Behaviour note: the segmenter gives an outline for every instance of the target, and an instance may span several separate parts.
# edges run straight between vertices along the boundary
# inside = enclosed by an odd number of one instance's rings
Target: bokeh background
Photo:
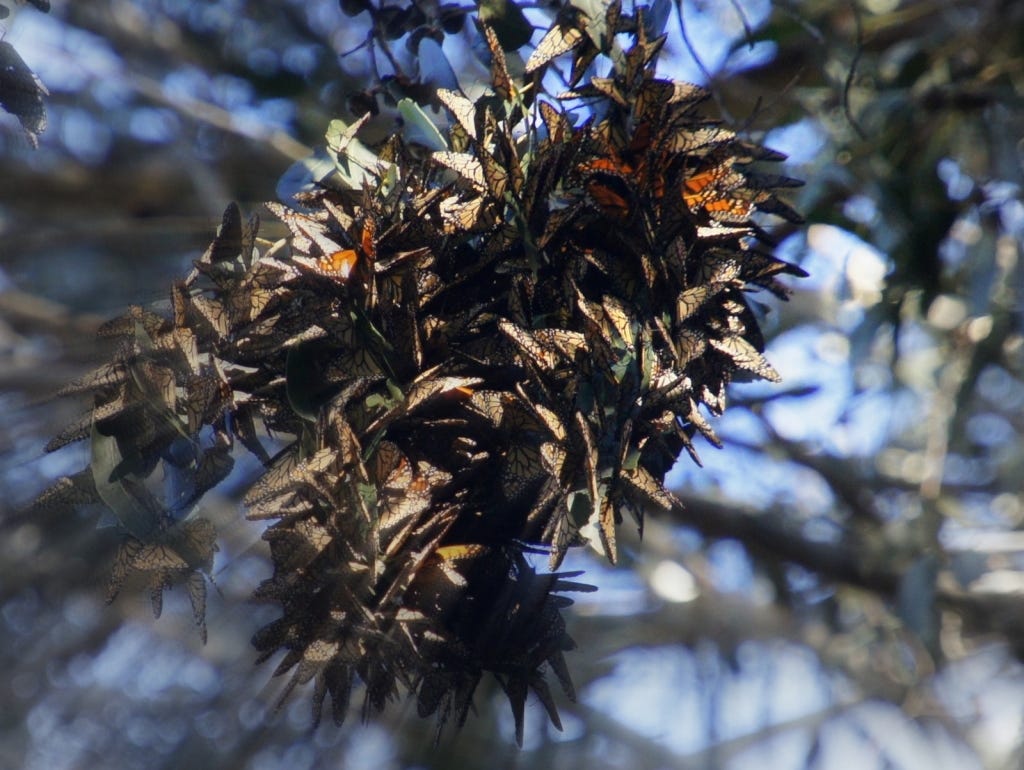
[[[500,691],[486,684],[464,729],[432,748],[433,729],[408,702],[395,703],[377,720],[311,729],[308,697],[294,697],[275,712],[280,685],[269,666],[254,667],[249,637],[269,616],[248,597],[269,568],[258,528],[244,521],[237,500],[256,467],[244,464],[203,506],[221,534],[208,613],[209,643],[201,645],[183,591],[171,592],[157,621],[145,595],[129,593],[103,604],[117,529],[96,509],[58,517],[24,509],[44,486],[85,463],[81,446],[43,456],[47,437],[83,407],[47,396],[101,358],[95,327],[129,305],[166,302],[169,284],[201,253],[231,199],[249,213],[287,190],[284,173],[322,143],[328,120],[375,110],[370,138],[398,130],[393,100],[407,95],[427,105],[432,86],[481,78],[469,3],[371,3],[319,0],[54,0],[49,14],[12,2],[0,33],[48,87],[48,126],[34,151],[13,116],[0,117],[0,767],[23,768],[560,768],[1020,768],[1024,762],[1024,335],[1022,331],[1024,5],[1012,0],[864,0],[860,2],[709,0],[653,3],[669,36],[662,74],[705,84],[712,90],[711,112],[790,157],[786,172],[808,181],[792,198],[808,225],[775,229],[781,254],[808,270],[787,304],[762,296],[770,357],[785,382],[738,384],[717,428],[726,448],[700,447],[704,468],[682,459],[669,478],[689,512],[684,520],[650,518],[642,541],[624,526],[616,569],[584,549],[568,559],[601,589],[580,599],[567,615],[578,649],[567,657],[581,698],[560,704],[566,731],[553,731],[538,703],[527,707],[526,747],[515,749],[511,717]],[[541,35],[559,2],[526,8]],[[507,4],[485,1],[482,12],[501,22]]]

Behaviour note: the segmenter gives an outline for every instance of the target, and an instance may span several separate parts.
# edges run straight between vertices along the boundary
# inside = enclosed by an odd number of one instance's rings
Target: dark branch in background
[[[877,563],[866,553],[863,544],[849,545],[812,540],[801,534],[800,527],[788,523],[787,512],[779,508],[749,509],[732,503],[724,504],[697,498],[688,498],[685,503],[673,508],[670,514],[674,522],[694,528],[707,537],[714,539],[735,539],[742,543],[757,560],[784,561],[797,565],[823,577],[826,581],[845,583],[871,590],[885,597],[892,597],[900,584],[900,574],[889,564]]]
[[[773,565],[780,561],[803,567],[826,583],[848,585],[869,591],[888,604],[896,601],[907,580],[909,562],[894,562],[880,553],[872,553],[866,542],[832,543],[809,539],[801,533],[799,525],[787,524],[787,513],[779,508],[752,509],[695,498],[689,498],[669,514],[674,522],[695,529],[708,538],[738,540],[758,563]],[[950,572],[942,572],[934,587],[934,603],[937,608],[954,611],[964,619],[966,627],[975,634],[997,634],[1008,642],[1015,655],[1024,658],[1024,595],[980,588],[960,588]]]
[[[786,439],[777,432],[768,420],[762,418],[761,424],[768,434],[772,444],[781,448],[793,461],[818,473],[827,483],[840,500],[845,503],[854,519],[878,527],[883,523],[883,517],[876,504],[870,480],[851,472],[851,462],[847,461],[841,464],[838,459],[825,454],[817,454],[809,450],[802,444]]]
[[[843,90],[843,107],[847,120],[861,139],[866,139],[866,134],[852,113],[850,102],[850,95],[858,66],[863,50],[863,34],[861,12],[860,8],[856,0],[850,0],[849,5],[853,15],[856,32],[855,51],[854,56],[848,68]]]

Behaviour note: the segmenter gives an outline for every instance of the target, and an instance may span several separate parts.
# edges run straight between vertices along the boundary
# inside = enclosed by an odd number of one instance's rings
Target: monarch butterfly
[[[710,339],[709,344],[729,357],[738,368],[753,372],[764,379],[774,382],[780,382],[782,378],[760,352],[743,337],[734,335],[719,339]]]
[[[509,73],[503,49],[494,30],[491,26],[485,24],[481,27],[491,54],[491,66],[492,84],[498,96],[505,100],[509,100],[515,91],[513,83]]]
[[[507,321],[502,320],[498,324],[499,328],[539,370],[549,375],[567,364],[565,354],[550,337],[545,338],[543,329],[535,333],[531,333]]]
[[[583,31],[578,28],[564,24],[557,24],[548,31],[531,54],[525,65],[525,72],[529,74],[542,67],[557,57],[574,49],[584,40],[585,35]]]
[[[549,102],[541,101],[539,107],[548,135],[550,141],[556,143],[562,143],[573,129],[565,114],[556,109]]]
[[[485,150],[479,153],[482,170],[490,195],[495,199],[500,201],[503,197],[508,186],[510,172]]]
[[[670,106],[683,104],[687,108],[708,98],[708,92],[702,87],[685,82],[658,80],[649,80],[641,86],[634,102],[632,112],[637,124],[649,127],[657,126],[663,119]]]
[[[755,204],[768,198],[769,194],[765,191],[751,190],[746,187],[747,180],[743,175],[732,168],[730,162],[724,162],[695,173],[684,180],[682,194],[685,202],[692,209],[702,209],[714,218],[724,222],[741,222],[747,220],[755,209]]]
[[[601,324],[606,335],[611,331],[631,350],[635,345],[635,320],[627,307],[612,295],[606,295],[602,300],[604,316],[608,323]]]
[[[219,262],[232,260],[238,256],[242,250],[242,236],[241,213],[237,203],[233,202],[226,208],[216,235],[208,248],[201,258],[201,262],[215,264]]]
[[[534,482],[545,475],[545,469],[539,448],[533,445],[521,444],[515,444],[509,448],[505,454],[501,477],[501,486],[502,492],[507,500],[514,501],[531,488]]]
[[[316,271],[323,275],[336,276],[344,280],[348,278],[358,261],[358,253],[353,249],[345,249],[336,251],[318,260],[316,264]]]
[[[633,166],[621,159],[612,149],[608,155],[593,158],[580,165],[579,170],[588,175],[585,188],[592,201],[606,214],[620,220],[628,219],[632,211],[632,190],[628,180],[636,171]]]
[[[476,196],[463,201],[459,196],[453,196],[441,202],[440,207],[445,234],[470,231],[487,222],[485,216],[487,200],[484,196]]]
[[[320,274],[346,280],[360,260],[360,252],[353,248],[347,248],[328,253],[317,260],[314,270]],[[363,256],[371,262],[375,260],[376,254],[376,219],[367,214],[361,225],[361,233],[359,243]]]
[[[479,159],[470,153],[458,153],[445,151],[433,152],[432,158],[442,165],[454,171],[461,177],[472,184],[475,188],[481,191],[486,191],[487,187],[482,165]],[[443,206],[450,198],[440,204]]]
[[[478,136],[476,125],[476,105],[464,95],[442,88],[437,93],[439,99],[452,114],[458,123],[471,139],[477,140]]]

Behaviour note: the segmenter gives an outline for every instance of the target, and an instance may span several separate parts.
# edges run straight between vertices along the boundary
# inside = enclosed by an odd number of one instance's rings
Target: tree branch
[[[864,544],[852,546],[808,539],[795,527],[787,523],[785,512],[778,510],[757,511],[696,498],[677,505],[670,514],[677,523],[695,528],[709,538],[739,540],[755,557],[780,560],[801,566],[830,580],[859,586],[887,596],[895,594],[901,578],[891,564],[888,568],[864,553]]]

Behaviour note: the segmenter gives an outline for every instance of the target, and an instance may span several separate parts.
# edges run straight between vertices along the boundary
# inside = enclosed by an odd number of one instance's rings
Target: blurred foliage
[[[569,630],[582,650],[569,657],[581,702],[561,707],[566,733],[548,732],[529,707],[524,755],[503,754],[513,729],[496,694],[477,691],[477,710],[457,739],[428,751],[431,727],[397,707],[363,728],[309,730],[306,703],[272,717],[274,698],[251,668],[250,636],[271,617],[247,604],[249,590],[270,568],[229,497],[206,503],[222,537],[209,609],[209,644],[200,647],[182,591],[155,624],[145,604],[128,596],[102,606],[117,537],[88,515],[24,517],[18,508],[51,480],[80,466],[81,457],[39,459],[48,434],[76,411],[72,404],[36,402],[98,361],[89,330],[124,305],[152,298],[202,250],[227,200],[267,201],[285,169],[320,141],[330,120],[376,110],[368,130],[391,134],[400,97],[424,102],[423,80],[482,77],[483,69],[463,45],[473,34],[451,5],[423,4],[410,16],[359,3],[137,2],[57,3],[48,16],[14,5],[5,39],[46,84],[49,126],[31,153],[16,122],[0,135],[0,261],[7,291],[0,294],[4,516],[0,617],[4,626],[0,765],[32,767],[225,765],[242,767],[483,766],[536,762],[545,766],[846,767],[854,755],[862,767],[1019,767],[1021,760],[1024,586],[1021,424],[1024,406],[1020,252],[1024,231],[1021,182],[1024,10],[1015,2],[667,3],[671,74],[707,79],[723,117],[792,155],[789,174],[809,181],[795,200],[810,225],[804,232],[775,228],[782,255],[812,273],[765,320],[769,359],[784,376],[783,386],[741,385],[730,393],[730,412],[715,425],[727,448],[700,448],[705,468],[673,472],[686,513],[649,520],[642,543],[620,533],[620,566],[610,571],[584,552],[569,557],[602,590],[570,611]],[[554,9],[527,9],[536,44]],[[506,20],[510,45],[523,26],[494,3],[490,12]]]

